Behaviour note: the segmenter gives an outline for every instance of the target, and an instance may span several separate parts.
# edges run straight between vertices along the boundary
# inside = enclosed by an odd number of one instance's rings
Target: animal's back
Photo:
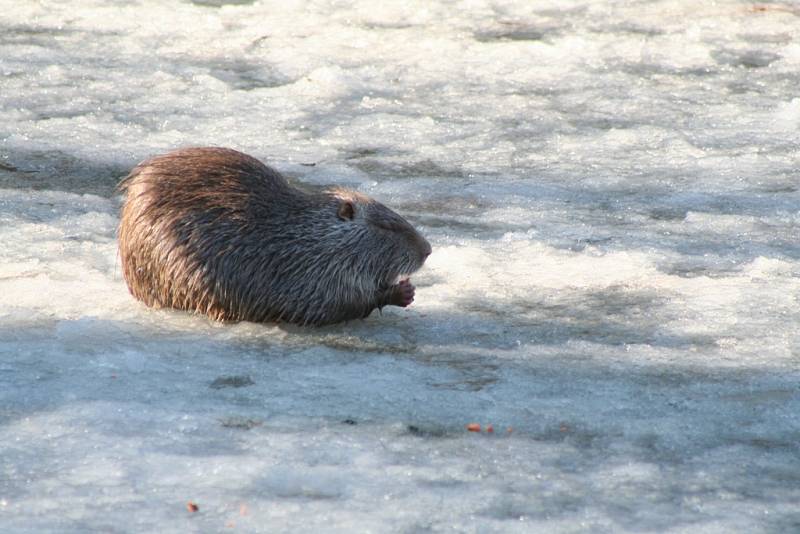
[[[211,147],[181,149],[151,158],[137,165],[120,184],[120,189],[127,193],[128,197],[147,202],[148,209],[168,211],[184,210],[188,211],[221,210],[231,213],[243,210],[260,196],[265,201],[274,196],[285,195],[291,190],[283,176],[251,156],[231,149]]]

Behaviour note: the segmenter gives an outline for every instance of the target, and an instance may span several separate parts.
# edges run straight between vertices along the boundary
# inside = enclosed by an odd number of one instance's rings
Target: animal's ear
[[[355,215],[355,207],[353,203],[349,201],[342,201],[338,208],[338,217],[342,220],[352,220]]]

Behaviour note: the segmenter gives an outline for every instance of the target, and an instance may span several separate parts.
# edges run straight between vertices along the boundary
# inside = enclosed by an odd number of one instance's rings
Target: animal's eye
[[[383,219],[380,219],[373,221],[373,224],[379,228],[389,231],[396,231],[399,229],[399,225],[395,221]]]
[[[343,220],[352,220],[355,215],[355,208],[352,202],[346,201],[342,201],[339,206],[338,211],[338,217]]]

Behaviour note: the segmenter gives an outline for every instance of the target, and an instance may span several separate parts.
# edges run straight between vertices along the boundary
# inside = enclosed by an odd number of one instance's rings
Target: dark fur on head
[[[139,164],[119,185],[126,194],[119,229],[119,248],[125,279],[132,294],[149,306],[176,308],[206,314],[217,320],[282,321],[300,324],[323,325],[366,316],[373,310],[389,304],[404,306],[413,301],[413,285],[399,278],[419,269],[431,251],[430,245],[407,221],[378,202],[356,192],[338,189],[321,193],[307,193],[291,186],[279,173],[251,157],[237,151],[220,148],[187,148],[156,157]]]

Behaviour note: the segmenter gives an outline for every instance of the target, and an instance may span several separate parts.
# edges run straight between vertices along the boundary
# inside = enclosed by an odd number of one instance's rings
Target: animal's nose
[[[432,251],[431,245],[423,238],[421,238],[421,253],[424,261],[431,253]]]

